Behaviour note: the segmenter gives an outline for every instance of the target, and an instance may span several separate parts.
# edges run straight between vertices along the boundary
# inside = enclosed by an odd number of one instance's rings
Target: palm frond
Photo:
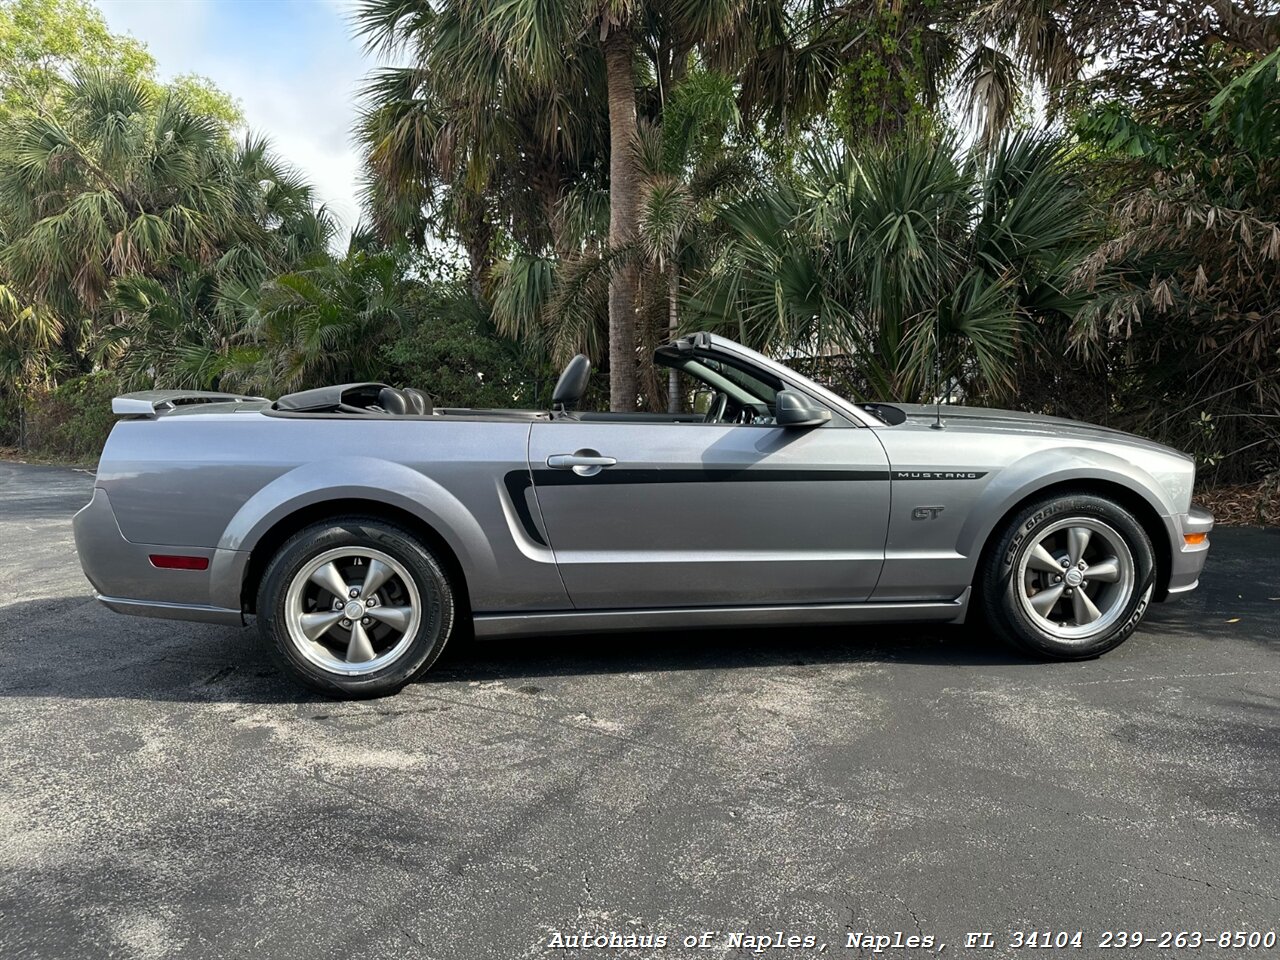
[[[992,46],[978,43],[962,65],[957,81],[970,115],[970,121],[978,133],[979,141],[989,150],[1011,126],[1023,101],[1023,84],[1020,70],[1012,57]]]

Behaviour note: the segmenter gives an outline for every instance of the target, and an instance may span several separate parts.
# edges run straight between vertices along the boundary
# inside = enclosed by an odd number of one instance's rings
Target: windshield
[[[676,361],[660,355],[656,358],[659,365],[677,369],[694,381],[693,388],[727,393],[738,403],[745,403],[757,409],[773,411],[776,407],[776,395],[783,387],[781,381],[762,371],[749,371],[719,357],[683,357]]]
[[[767,382],[754,372],[749,372],[717,358],[701,358],[695,363],[705,369],[718,374],[748,393],[754,398],[772,408],[776,405],[776,396],[782,385],[779,381],[770,378],[771,382]]]

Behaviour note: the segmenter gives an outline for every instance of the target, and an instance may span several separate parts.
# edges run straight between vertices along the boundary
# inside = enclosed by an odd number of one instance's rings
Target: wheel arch
[[[298,529],[315,520],[354,512],[395,522],[422,536],[450,563],[468,602],[478,579],[493,578],[496,565],[491,546],[478,521],[461,501],[437,482],[402,464],[373,457],[349,457],[300,465],[273,480],[244,502],[224,530],[216,556],[213,590],[229,604],[244,603],[247,593],[256,596],[257,580],[263,568],[264,559]]]
[[[1156,566],[1156,580],[1153,600],[1163,600],[1166,595],[1172,564],[1172,550],[1162,516],[1154,505],[1143,495],[1125,484],[1109,478],[1089,477],[1075,477],[1053,481],[1027,492],[1018,500],[1007,507],[985,534],[975,567],[972,582],[976,589],[987,559],[1011,518],[1032,502],[1054,496],[1076,493],[1098,496],[1113,501],[1133,515],[1150,539]]]
[[[368,517],[402,527],[415,536],[434,553],[449,577],[456,592],[455,601],[458,607],[459,620],[469,616],[471,608],[465,569],[458,555],[445,536],[423,518],[408,510],[382,501],[358,497],[341,497],[304,505],[278,519],[259,536],[250,550],[240,588],[241,608],[250,613],[256,613],[257,596],[262,576],[271,560],[285,543],[298,532],[313,524],[346,516]]]

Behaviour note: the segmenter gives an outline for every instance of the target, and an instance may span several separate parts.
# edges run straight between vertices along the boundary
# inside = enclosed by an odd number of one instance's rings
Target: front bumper
[[[1187,514],[1166,518],[1171,543],[1171,559],[1168,582],[1162,598],[1171,598],[1190,592],[1196,588],[1208,554],[1210,543],[1208,536],[1214,525],[1214,518],[1209,512],[1193,505]],[[1192,544],[1186,543],[1186,537],[1205,534],[1200,543]]]
[[[97,599],[116,612],[142,616],[231,624],[244,623],[239,602],[239,585],[247,555],[242,552],[203,547],[142,544],[127,540],[120,531],[106,491],[95,487],[91,501],[74,516],[73,529],[81,567],[96,592]],[[200,556],[210,560],[206,571],[158,569],[149,561],[152,553]]]

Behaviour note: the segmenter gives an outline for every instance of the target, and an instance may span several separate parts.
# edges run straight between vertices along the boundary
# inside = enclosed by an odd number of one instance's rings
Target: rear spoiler
[[[247,396],[228,393],[187,390],[153,390],[131,393],[115,397],[112,401],[112,411],[115,415],[154,418],[161,413],[180,405],[203,403],[264,400],[265,398]]]

